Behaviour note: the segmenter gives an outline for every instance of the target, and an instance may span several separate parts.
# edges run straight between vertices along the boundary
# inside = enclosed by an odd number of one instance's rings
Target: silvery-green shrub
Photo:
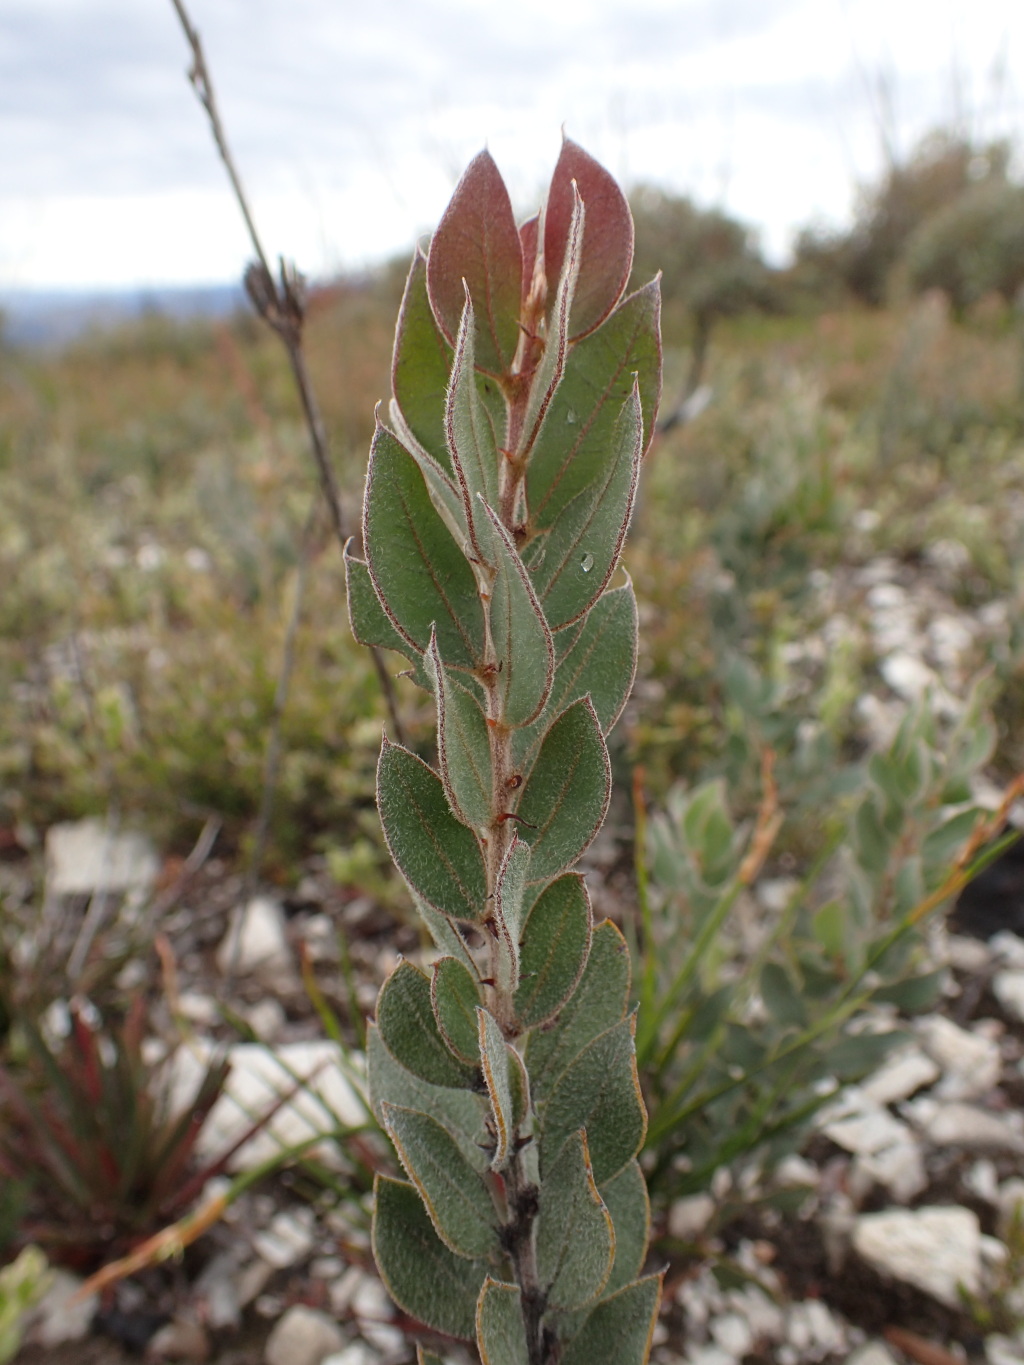
[[[397,325],[391,406],[379,414],[364,494],[363,558],[347,555],[350,620],[357,640],[405,654],[416,681],[433,694],[437,713],[437,766],[385,738],[378,767],[378,805],[387,843],[441,954],[427,973],[404,961],[382,988],[368,1042],[371,1100],[397,1151],[406,1179],[377,1179],[373,1242],[378,1268],[397,1304],[436,1332],[475,1342],[486,1365],[639,1365],[647,1359],[661,1277],[642,1274],[648,1242],[648,1199],[637,1157],[647,1125],[636,1069],[628,951],[612,922],[593,923],[585,880],[574,868],[604,821],[611,783],[606,738],[630,692],[636,660],[637,608],[629,578],[617,568],[661,391],[658,280],[624,297],[632,262],[634,225],[615,180],[575,143],[565,140],[542,212],[518,226],[503,179],[486,151],[469,165],[429,245],[412,263]]]

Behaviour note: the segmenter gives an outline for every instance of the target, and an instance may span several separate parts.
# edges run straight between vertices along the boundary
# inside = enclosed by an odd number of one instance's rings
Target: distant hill
[[[0,291],[0,315],[4,340],[17,346],[38,347],[56,347],[74,340],[90,329],[110,327],[152,313],[179,319],[228,316],[244,303],[244,291],[239,284],[209,286],[152,288],[101,292],[33,290]]]

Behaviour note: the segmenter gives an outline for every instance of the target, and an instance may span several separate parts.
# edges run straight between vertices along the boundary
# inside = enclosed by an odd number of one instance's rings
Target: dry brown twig
[[[244,277],[246,291],[255,309],[281,340],[287,354],[301,402],[322,491],[342,550],[349,537],[336,476],[331,462],[325,426],[310,379],[304,348],[306,300],[305,281],[294,265],[279,258],[276,279],[259,236],[244,187],[228,144],[200,36],[190,18],[183,0],[171,0],[193,55],[188,77],[208,118],[213,139],[239,205],[256,259],[247,268]],[[402,743],[403,728],[399,718],[392,679],[378,649],[371,651],[394,733]]]

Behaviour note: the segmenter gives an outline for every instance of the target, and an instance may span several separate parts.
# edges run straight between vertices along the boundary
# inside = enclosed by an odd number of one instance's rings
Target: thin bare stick
[[[228,145],[200,36],[189,16],[183,0],[171,0],[193,55],[188,77],[208,118],[214,141],[244,219],[256,260],[246,269],[243,283],[256,310],[281,340],[289,360],[302,405],[321,486],[341,549],[349,538],[339,490],[330,455],[323,419],[311,384],[303,346],[306,305],[305,281],[292,264],[279,259],[277,279],[272,271],[257,230],[241,178]],[[393,730],[401,743],[403,735],[392,679],[378,649],[371,651]]]

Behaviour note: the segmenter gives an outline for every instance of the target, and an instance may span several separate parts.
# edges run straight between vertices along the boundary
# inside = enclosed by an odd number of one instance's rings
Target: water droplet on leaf
[[[580,568],[583,573],[589,573],[593,567],[594,563],[594,557],[591,553],[587,552],[582,555],[580,562]]]
[[[571,407],[567,408],[566,418],[567,424],[576,424],[578,421],[578,416],[575,409]]]

